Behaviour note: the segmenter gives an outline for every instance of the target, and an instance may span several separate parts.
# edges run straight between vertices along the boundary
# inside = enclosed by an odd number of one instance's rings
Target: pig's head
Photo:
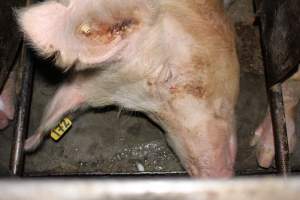
[[[25,35],[25,38],[30,41],[32,46],[43,56],[49,57],[54,55],[58,66],[66,70],[73,66],[77,70],[81,70],[101,64],[105,62],[113,62],[122,58],[122,55],[128,45],[134,43],[144,28],[151,24],[156,9],[153,1],[133,0],[127,0],[125,5],[121,0],[87,0],[83,1],[79,0],[66,0],[58,2],[49,1],[26,8],[17,11],[19,24]]]

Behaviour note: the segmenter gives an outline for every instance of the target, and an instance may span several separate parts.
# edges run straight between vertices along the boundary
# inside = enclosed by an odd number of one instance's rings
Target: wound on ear
[[[138,23],[136,20],[130,19],[126,19],[113,24],[112,25],[103,23],[87,22],[80,24],[77,30],[81,37],[82,36],[90,40],[97,41],[101,43],[105,44],[109,43],[117,38],[119,38],[123,39],[137,27]]]

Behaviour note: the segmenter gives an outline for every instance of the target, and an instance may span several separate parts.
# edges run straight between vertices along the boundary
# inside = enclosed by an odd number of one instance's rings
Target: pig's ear
[[[76,28],[75,33],[78,43],[81,47],[78,53],[78,61],[84,64],[92,64],[104,62],[114,58],[131,40],[133,34],[139,30],[139,21],[134,18],[121,18],[110,23],[98,21],[86,21],[82,23]]]
[[[66,6],[52,1],[43,3],[33,7],[19,11],[19,23],[26,35],[32,43],[35,48],[43,55],[52,55],[56,53],[57,64],[67,69],[75,63],[80,63],[75,66],[77,70],[88,68],[98,64],[119,58],[121,50],[132,41],[133,36],[141,29],[142,25],[149,24],[154,11],[153,6],[149,5],[148,1],[140,0],[129,0],[125,2],[118,0],[109,0],[105,1],[70,1],[70,4]]]
[[[72,7],[73,11],[70,24],[74,25],[72,33],[74,36],[73,48],[77,51],[77,62],[84,65],[76,65],[77,69],[109,61],[114,61],[122,57],[122,53],[127,50],[125,48],[128,44],[132,44],[139,35],[144,28],[151,25],[156,15],[157,7],[152,1],[138,0],[105,0],[99,1],[93,1],[93,4],[87,2],[92,2],[90,1],[86,1],[87,3],[81,3],[80,9],[76,4]]]
[[[60,35],[64,27],[66,22],[65,18],[67,14],[67,8],[62,4],[53,1],[49,1],[44,3],[40,3],[36,5],[18,10],[15,11],[18,19],[18,23],[21,29],[25,33],[25,38],[31,42],[33,47],[37,49],[39,53],[41,53],[46,56],[52,55],[57,49],[60,45]]]

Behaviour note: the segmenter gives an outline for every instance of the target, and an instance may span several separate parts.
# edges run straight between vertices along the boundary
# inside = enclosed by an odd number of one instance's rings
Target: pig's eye
[[[110,43],[112,41],[118,38],[119,39],[123,39],[127,37],[130,33],[138,27],[138,22],[134,20],[130,19],[124,19],[118,21],[113,24],[102,23],[86,22],[79,25],[77,29],[77,33],[79,33],[79,36],[89,40],[93,42],[104,44]]]

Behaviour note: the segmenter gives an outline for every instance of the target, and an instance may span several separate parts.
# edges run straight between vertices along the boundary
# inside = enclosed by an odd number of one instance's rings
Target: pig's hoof
[[[42,141],[42,137],[41,134],[34,134],[25,141],[24,148],[25,152],[32,152],[36,150]]]
[[[3,130],[4,129],[8,126],[9,122],[8,118],[4,112],[0,111],[0,130]]]
[[[260,128],[255,132],[255,134],[250,144],[251,146],[255,146],[256,150],[256,158],[259,166],[263,168],[270,168],[272,164],[275,154],[274,149],[274,145],[272,137],[272,132],[273,131],[264,130]],[[271,136],[271,137],[267,137],[270,136]]]
[[[270,147],[262,146],[257,146],[256,152],[256,156],[257,160],[259,166],[263,168],[270,168],[274,159],[275,154],[274,152],[274,148]]]

